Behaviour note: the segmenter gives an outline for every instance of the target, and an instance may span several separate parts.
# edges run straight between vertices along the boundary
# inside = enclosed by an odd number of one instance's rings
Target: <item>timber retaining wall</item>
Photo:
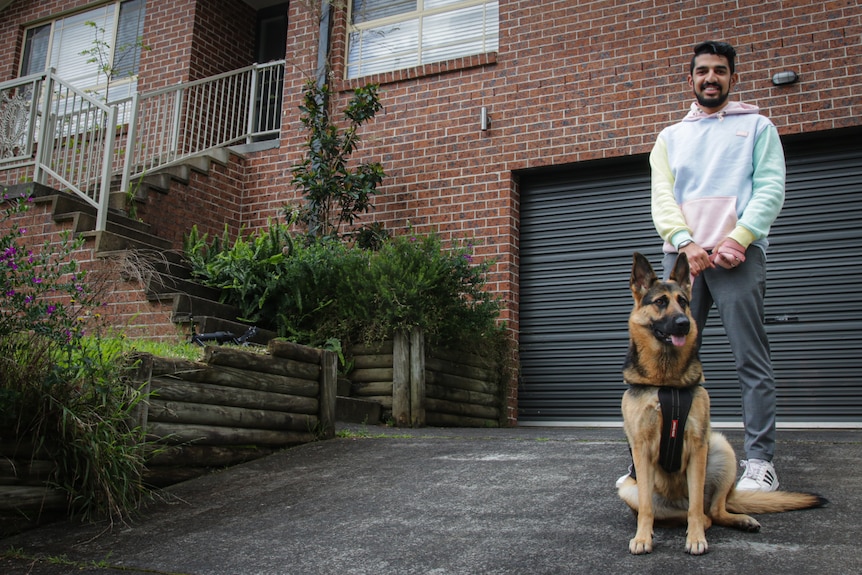
[[[162,487],[198,476],[213,470],[261,457],[281,448],[334,437],[337,369],[337,355],[333,352],[272,340],[265,354],[234,347],[207,346],[202,361],[197,362],[139,354],[132,358],[137,366],[133,378],[134,385],[150,395],[140,405],[134,416],[153,446],[145,465],[144,479],[147,484]],[[0,537],[65,514],[69,496],[63,491],[49,487],[56,465],[30,442],[17,438],[1,437],[0,445]]]
[[[390,417],[396,426],[499,427],[503,422],[503,378],[499,366],[492,360],[478,355],[427,346],[420,330],[398,334],[392,340],[373,345],[358,345],[350,349],[354,368],[348,376],[351,382],[351,395],[380,403],[384,411],[384,417]]]

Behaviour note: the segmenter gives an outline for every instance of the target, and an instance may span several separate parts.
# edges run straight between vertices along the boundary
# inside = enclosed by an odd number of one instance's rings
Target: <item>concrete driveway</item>
[[[763,531],[753,534],[715,527],[708,531],[709,553],[697,558],[684,553],[684,529],[657,529],[653,554],[631,557],[627,545],[635,530],[635,518],[615,494],[614,482],[629,462],[622,429],[543,428],[402,430],[349,424],[335,440],[305,445],[175,486],[131,525],[54,524],[0,541],[0,572],[8,575],[111,574],[253,575],[316,574],[601,574],[702,573],[849,574],[862,572],[862,555],[856,511],[861,502],[862,430],[779,431],[777,466],[783,490],[816,491],[831,500],[827,508],[758,517]],[[727,435],[739,453],[742,433],[728,430]]]

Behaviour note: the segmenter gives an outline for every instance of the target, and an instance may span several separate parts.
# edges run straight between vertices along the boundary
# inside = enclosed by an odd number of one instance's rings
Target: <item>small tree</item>
[[[112,54],[112,46],[105,40],[106,30],[93,21],[86,21],[84,25],[90,27],[94,33],[94,37],[90,47],[80,52],[81,56],[87,56],[86,64],[97,64],[97,82],[101,75],[105,75],[105,90],[104,101],[109,101],[109,91],[113,80],[122,76],[131,77],[136,73],[131,69],[122,72],[123,67],[128,67],[127,57],[134,59],[137,50],[151,50],[150,46],[144,44],[143,39],[139,37],[132,43],[128,43],[116,46]]]
[[[307,153],[304,160],[292,168],[294,185],[302,191],[306,202],[297,215],[297,221],[307,226],[308,235],[315,238],[340,237],[343,225],[353,226],[357,217],[371,209],[371,199],[384,176],[382,166],[377,162],[361,163],[352,168],[348,166],[348,160],[360,143],[358,131],[362,124],[371,119],[382,108],[378,95],[378,86],[372,85],[356,89],[343,113],[348,126],[342,130],[332,122],[330,111],[330,90],[327,85],[309,81],[304,88],[304,102],[300,109],[302,113],[302,122],[310,132],[307,142]]]

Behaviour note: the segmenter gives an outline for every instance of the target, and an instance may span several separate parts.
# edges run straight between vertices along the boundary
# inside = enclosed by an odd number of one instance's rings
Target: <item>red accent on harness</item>
[[[671,438],[675,439],[677,436],[679,419],[674,419],[671,423],[670,438]]]

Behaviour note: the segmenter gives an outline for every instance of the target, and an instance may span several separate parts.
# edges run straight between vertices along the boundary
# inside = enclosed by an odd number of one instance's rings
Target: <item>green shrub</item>
[[[193,276],[204,280],[206,284],[222,290],[221,301],[230,303],[239,308],[241,318],[252,323],[259,323],[264,318],[272,317],[273,308],[268,304],[276,295],[275,291],[281,284],[280,272],[282,263],[294,247],[286,224],[270,224],[268,232],[247,238],[240,234],[231,244],[227,226],[221,238],[216,236],[208,246],[206,233],[201,237],[195,225],[184,239],[184,252],[191,263]]]
[[[223,289],[223,301],[239,307],[245,320],[276,331],[278,335],[306,345],[322,346],[333,337],[344,343],[378,341],[392,337],[396,330],[422,329],[431,342],[483,349],[489,339],[500,338],[502,329],[497,322],[500,310],[499,300],[484,289],[486,273],[491,262],[474,264],[470,244],[446,248],[436,235],[421,237],[411,235],[385,239],[377,252],[327,238],[307,244],[289,241],[285,224],[273,224],[256,236],[230,242],[227,238],[216,238],[209,244],[193,230],[186,243],[194,274],[205,284]],[[245,280],[245,285],[238,290],[234,283]],[[265,245],[267,249],[258,251],[249,247]],[[281,238],[281,248],[272,238]]]
[[[372,209],[371,200],[384,176],[382,165],[376,162],[352,163],[348,161],[360,144],[359,128],[366,122],[372,119],[381,108],[377,84],[356,88],[343,112],[344,129],[331,120],[331,92],[329,86],[310,79],[305,85],[303,103],[300,107],[301,121],[308,131],[305,158],[292,168],[292,183],[305,195],[305,203],[297,213],[298,221],[305,226],[309,235],[314,238],[336,238],[342,236],[342,227],[346,225],[348,235],[358,216]]]
[[[3,198],[8,203],[0,220],[0,300],[0,433],[2,437],[34,442],[38,452],[58,465],[48,481],[68,493],[70,511],[85,518],[126,515],[138,506],[144,493],[141,481],[145,444],[131,417],[142,395],[128,384],[118,346],[103,345],[97,334],[86,331],[98,325],[99,305],[96,294],[88,292],[84,277],[72,255],[83,243],[65,235],[59,245],[44,244],[39,250],[30,244],[27,230],[14,227],[15,216],[27,211],[29,200]]]

